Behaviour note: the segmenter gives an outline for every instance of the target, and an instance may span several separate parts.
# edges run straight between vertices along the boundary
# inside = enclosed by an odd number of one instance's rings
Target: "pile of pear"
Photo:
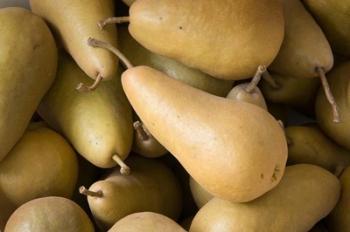
[[[124,232],[267,232],[350,231],[350,60],[350,0],[192,0],[22,0],[24,1],[0,1],[0,232],[91,232],[95,231]]]

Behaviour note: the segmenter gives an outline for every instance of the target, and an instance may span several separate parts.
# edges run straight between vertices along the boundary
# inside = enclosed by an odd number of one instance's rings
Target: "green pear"
[[[54,39],[49,29],[43,20],[29,11],[22,8],[0,8],[0,70],[1,74],[0,95],[0,161],[6,156],[23,134],[42,97],[49,88],[53,81],[56,73],[57,59],[57,50]]]
[[[95,84],[83,89],[93,90],[100,81],[106,79],[111,79],[117,76],[117,72],[118,66],[116,57],[106,50],[93,48],[88,45],[88,37],[98,38],[113,44],[117,46],[117,35],[116,28],[110,27],[105,30],[100,30],[98,26],[98,22],[103,19],[114,15],[114,0],[105,0],[102,2],[99,0],[61,0],[58,2],[50,0],[30,0],[30,7],[34,13],[44,18],[56,32],[58,38],[65,48],[71,55],[79,66],[90,78],[95,79]],[[84,87],[82,84],[80,87]]]
[[[174,60],[151,52],[143,47],[136,41],[131,36],[128,31],[126,27],[121,26],[118,27],[119,39],[119,43],[121,52],[126,55],[133,65],[146,65],[156,69],[165,73],[171,77],[194,87],[216,95],[222,96],[226,96],[232,87],[233,81],[222,80],[216,79],[200,71],[186,66]]]
[[[47,197],[35,199],[24,204],[15,211],[11,216],[6,225],[4,232],[64,232],[93,232],[94,228],[92,223],[84,211],[74,202],[68,199],[60,197]]]
[[[350,209],[350,167],[349,167],[344,170],[344,171],[340,177],[340,181],[342,186],[342,191],[340,199],[337,205],[333,211],[331,213],[326,220],[327,222],[327,227],[328,227],[330,231],[338,232],[349,231],[350,229],[350,213],[349,215]]]
[[[38,111],[41,117],[48,122],[50,126],[61,132],[72,144],[77,151],[89,161],[96,166],[102,168],[109,168],[116,165],[115,159],[121,166],[123,172],[128,172],[127,168],[122,162],[127,156],[131,149],[133,135],[132,120],[132,113],[131,108],[123,92],[119,78],[115,78],[110,81],[102,82],[97,90],[81,94],[74,90],[74,86],[86,79],[86,75],[79,68],[71,58],[62,54],[59,64],[58,74],[55,83],[43,100],[40,105]]]
[[[196,204],[198,207],[199,208],[203,207],[204,205],[210,201],[213,197],[213,195],[212,195],[208,192],[201,186],[191,177],[190,176],[189,182],[190,188]]]
[[[83,187],[80,190],[82,194],[87,195],[87,199],[92,213],[97,223],[104,231],[112,226],[115,222],[128,215],[136,212],[149,211],[160,213],[175,219],[179,216],[181,209],[181,190],[178,182],[171,170],[159,161],[136,156],[132,156],[126,161],[133,170],[130,175],[126,176],[121,175],[118,171],[114,171],[108,175],[105,179],[95,182],[88,190]]]
[[[208,0],[204,1],[172,0],[137,0],[130,7],[129,30],[132,36],[142,45],[153,52],[176,60],[190,67],[198,69],[214,77],[229,80],[236,80],[245,79],[253,76],[259,65],[269,66],[275,58],[281,46],[284,35],[284,24],[283,9],[280,0],[239,0],[235,1],[229,0]]]
[[[342,170],[350,164],[350,152],[336,144],[324,135],[318,127],[314,125],[303,125],[301,126],[290,126],[285,129],[286,135],[288,139],[288,162],[292,164],[301,163],[308,163],[318,165],[332,172],[336,173]]]
[[[275,187],[279,182],[283,174],[287,156],[287,146],[283,130],[277,121],[265,110],[252,104],[218,97],[194,88],[175,80],[156,70],[145,66],[140,66],[126,70],[122,76],[122,84],[125,92],[132,106],[149,131],[168,151],[176,157],[192,177],[211,194],[228,200],[241,202],[255,199]]]
[[[350,1],[348,0],[340,0],[342,1],[334,0],[321,1],[317,0],[303,0],[303,1],[308,9],[314,16],[326,35],[336,53],[347,56],[350,56],[350,17],[349,13]]]
[[[336,204],[339,198],[340,192],[340,184],[338,179],[328,171],[320,167],[307,164],[302,164],[287,167],[284,177],[277,187],[265,195],[253,201],[246,203],[234,203],[217,198],[212,199],[203,207],[202,207],[194,218],[189,232],[218,232],[234,232],[238,231],[253,232],[257,231],[266,232],[276,231],[277,232],[304,232],[309,230],[320,220],[329,214]]]
[[[142,212],[131,214],[123,218],[116,223],[114,225],[108,232],[135,232],[139,231],[152,232],[186,232],[181,226],[171,219],[163,215],[151,212]]]
[[[345,148],[350,149],[350,107],[349,103],[350,99],[350,90],[349,92],[350,84],[349,74],[350,70],[350,62],[346,62],[339,65],[334,68],[328,75],[330,89],[334,94],[335,101],[336,101],[339,108],[340,116],[340,122],[338,123],[333,122],[333,117],[332,108],[327,104],[327,100],[326,96],[323,91],[319,91],[316,101],[316,105],[315,108],[317,120],[322,130],[331,138],[336,142]]]
[[[74,151],[67,141],[61,136],[52,130],[40,124],[35,123],[30,126],[20,140],[15,146],[4,160],[0,164],[0,188],[13,205],[20,206],[26,202],[39,197],[52,196],[60,196],[70,198],[73,194],[76,184],[78,173],[78,163],[76,155]]]

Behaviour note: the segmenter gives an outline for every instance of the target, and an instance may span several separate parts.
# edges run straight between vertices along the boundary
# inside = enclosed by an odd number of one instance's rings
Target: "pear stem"
[[[130,22],[130,18],[129,16],[125,16],[123,17],[110,17],[100,21],[99,23],[98,21],[98,26],[102,31],[104,28],[104,27],[110,24],[117,24],[126,23]]]
[[[134,67],[131,63],[125,56],[124,54],[123,54],[116,48],[110,44],[106,42],[98,40],[93,38],[89,38],[88,40],[88,44],[93,47],[103,48],[108,50],[118,57],[122,62],[128,69]]]
[[[338,165],[335,167],[334,174],[335,176],[340,177],[345,169],[345,166],[343,165]]]
[[[129,175],[130,173],[130,169],[117,154],[116,154],[112,156],[112,158],[120,167],[120,173],[123,175]]]
[[[100,190],[96,192],[94,191],[89,190],[86,188],[84,187],[86,186],[81,186],[79,189],[79,193],[86,196],[95,197],[102,198],[103,196],[103,192]]]
[[[273,88],[275,89],[279,89],[280,87],[280,86],[274,79],[268,71],[266,70],[262,75],[262,77],[264,80],[265,81]]]
[[[137,134],[142,141],[145,141],[149,139],[149,137],[145,130],[144,131],[143,124],[139,121],[135,121],[133,124],[133,126]]]
[[[278,122],[282,129],[286,128],[284,126],[284,124],[282,120],[278,120]]]
[[[255,74],[251,81],[247,86],[245,89],[246,92],[250,93],[256,88],[260,81],[263,73],[266,72],[266,66],[264,65],[259,65]]]
[[[325,95],[332,108],[333,114],[333,122],[338,123],[340,122],[340,117],[338,107],[333,95],[326,77],[324,69],[321,67],[316,67],[316,71],[318,74],[321,80],[322,85],[324,90]]]
[[[287,144],[288,146],[292,146],[293,144],[293,143],[292,139],[288,136],[286,134],[286,138]]]
[[[76,88],[79,92],[87,92],[95,90],[103,79],[102,75],[98,74],[96,78],[94,83],[93,84],[89,86],[84,84],[85,83],[79,83]]]

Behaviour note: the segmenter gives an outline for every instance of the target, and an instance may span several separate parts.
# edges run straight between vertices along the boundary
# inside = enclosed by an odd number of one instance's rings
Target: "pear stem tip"
[[[121,17],[110,17],[105,19],[98,22],[98,24],[97,24],[100,29],[103,30],[105,27],[106,26],[110,24],[115,24],[128,23],[130,21],[130,17],[128,16],[125,16]]]
[[[103,197],[103,192],[100,190],[96,192],[94,191],[89,190],[84,186],[80,186],[79,189],[79,193],[86,196],[95,197],[99,197],[99,198]]]
[[[120,167],[120,173],[123,175],[129,175],[131,171],[130,168],[131,167],[128,167],[120,157],[116,154],[112,156],[112,158]]]
[[[259,65],[255,74],[251,81],[247,86],[245,89],[246,92],[250,93],[256,88],[260,81],[263,74],[264,73],[266,72],[266,66],[264,65]]]
[[[149,135],[146,132],[143,126],[143,123],[139,121],[135,121],[133,124],[133,126],[137,134],[142,141],[145,141],[149,139]]]
[[[82,92],[87,92],[95,90],[103,79],[103,77],[99,74],[96,78],[93,84],[89,86],[83,83],[79,83],[76,88],[77,91]]]

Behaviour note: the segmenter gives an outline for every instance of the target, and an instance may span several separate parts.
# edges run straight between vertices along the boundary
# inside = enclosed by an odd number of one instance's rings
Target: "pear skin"
[[[316,71],[316,67],[323,68],[324,72],[328,72],[333,66],[333,54],[330,45],[321,29],[316,22],[304,7],[300,0],[282,0],[283,4],[285,19],[285,37],[281,48],[276,58],[269,68],[271,70],[278,74],[303,78],[310,78],[318,76]]]
[[[346,167],[350,165],[350,152],[341,147],[325,136],[319,128],[315,125],[303,125],[299,126],[290,126],[285,129],[286,135],[288,139],[288,162],[292,164],[301,163],[307,163],[311,164],[318,165],[334,173],[340,171]]]
[[[253,232],[257,231],[266,232],[276,231],[291,232],[303,232],[308,231],[320,220],[329,214],[336,204],[339,198],[340,192],[340,184],[338,179],[328,171],[320,167],[306,164],[302,164],[287,167],[283,178],[279,185],[267,194],[251,202],[245,203],[234,203],[217,198],[212,199],[203,207],[202,207],[194,218],[189,232],[200,232],[204,231],[209,232],[239,232],[243,231],[248,232]]]
[[[159,161],[151,159],[144,158],[137,156],[132,156],[127,160],[127,164],[133,169],[129,176],[123,176],[116,170],[111,173],[104,179],[96,182],[88,189],[81,188],[81,193],[87,195],[87,199],[89,204],[90,209],[99,227],[105,231],[112,226],[115,222],[128,215],[137,212],[150,211],[163,214],[176,220],[180,213],[182,205],[181,192],[180,186],[172,171]]]
[[[94,228],[92,222],[83,210],[74,202],[68,199],[60,197],[47,197],[43,198],[38,198],[26,203],[17,209],[11,216],[6,225],[4,232],[17,232],[21,231],[32,232],[51,232],[55,231],[76,232],[93,232]]]
[[[276,186],[283,175],[287,156],[287,146],[283,131],[278,122],[265,110],[252,104],[218,97],[194,88],[175,80],[156,70],[145,66],[140,66],[126,70],[122,76],[122,84],[125,92],[132,106],[149,131],[170,153],[174,155],[193,178],[210,193],[220,198],[238,202],[250,201],[264,194]]]
[[[173,78],[182,81],[187,84],[210,93],[223,97],[227,95],[233,85],[233,81],[221,80],[212,77],[200,71],[186,66],[172,59],[153,53],[140,45],[129,33],[126,27],[120,25],[118,26],[119,40],[120,49],[131,62],[134,65],[146,65],[156,69],[163,72]]]
[[[340,145],[350,150],[350,107],[349,103],[350,99],[350,81],[349,77],[350,67],[350,62],[345,62],[335,67],[327,76],[329,80],[330,90],[334,93],[334,97],[339,109],[340,117],[340,122],[338,123],[333,122],[332,110],[329,104],[327,104],[327,100],[325,94],[320,90],[317,97],[315,109],[316,113],[316,117],[319,125],[324,132],[331,138]]]
[[[114,5],[113,0],[61,0],[58,2],[50,0],[30,0],[30,5],[33,12],[38,15],[44,18],[55,31],[66,49],[72,56],[81,69],[91,78],[95,79],[99,77],[103,79],[111,79],[117,76],[118,62],[116,57],[106,50],[93,48],[88,45],[88,38],[92,37],[107,41],[116,46],[117,44],[117,33],[115,27],[110,27],[105,30],[100,30],[97,24],[100,20],[114,15]]]
[[[118,221],[108,232],[125,232],[140,231],[165,232],[163,231],[170,232],[186,232],[181,226],[171,219],[163,215],[151,212],[141,212],[139,213],[135,213],[127,216]]]
[[[0,187],[12,204],[19,206],[30,200],[40,197],[50,196],[54,195],[68,198],[72,197],[76,184],[78,173],[78,163],[76,155],[69,143],[60,135],[39,123],[39,126],[35,125],[28,128],[24,135],[11,151],[7,157],[0,163]]]
[[[115,78],[109,81],[102,82],[96,90],[82,94],[73,89],[80,82],[85,81],[86,75],[69,56],[62,54],[60,60],[58,74],[54,84],[42,101],[39,107],[38,111],[40,115],[49,125],[62,133],[72,144],[77,151],[89,161],[96,166],[102,168],[107,168],[114,167],[117,163],[112,159],[116,154],[122,161],[126,158],[130,152],[133,138],[132,117],[132,113],[131,108],[123,92],[119,78]]]
[[[189,182],[190,188],[195,202],[199,209],[202,207],[213,198],[213,196],[200,186],[194,179],[190,177]]]
[[[350,1],[348,0],[341,0],[343,1],[333,0],[322,1],[318,0],[302,0],[308,9],[310,11],[317,21],[326,35],[333,48],[336,53],[346,56],[350,56],[350,17],[349,13]]]
[[[129,13],[130,17],[129,32],[143,46],[153,52],[176,60],[190,67],[198,69],[214,77],[229,80],[237,80],[246,79],[254,75],[256,68],[260,65],[269,66],[277,55],[282,43],[284,35],[284,24],[283,9],[280,0],[239,0],[235,1],[229,0],[208,0],[204,1],[172,0],[138,0],[131,5]]]
[[[350,207],[350,167],[349,167],[344,170],[344,171],[340,177],[341,187],[342,185],[342,191],[340,199],[337,205],[327,218],[326,220],[328,229],[333,232],[338,232],[349,231],[350,229],[350,213],[349,215]]]
[[[49,29],[43,20],[29,11],[22,8],[11,7],[0,9],[0,69],[1,75],[0,94],[0,161],[6,156],[25,131],[41,99],[52,84],[56,74],[57,60],[57,50],[54,39]]]

